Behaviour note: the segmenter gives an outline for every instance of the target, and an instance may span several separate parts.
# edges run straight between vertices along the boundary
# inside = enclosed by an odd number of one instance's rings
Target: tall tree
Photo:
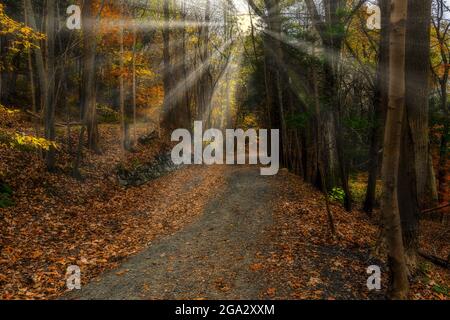
[[[163,62],[164,66],[163,77],[164,95],[165,93],[162,114],[162,125],[164,129],[168,130],[172,125],[173,106],[171,94],[172,94],[172,73],[173,73],[170,54],[170,5],[169,0],[163,0],[163,11],[164,23],[162,31],[163,43]]]
[[[448,172],[447,167],[448,157],[448,145],[450,134],[450,117],[448,95],[448,85],[450,77],[450,23],[446,18],[450,13],[450,7],[446,5],[445,0],[434,0],[434,12],[432,22],[433,28],[438,45],[438,50],[440,58],[437,66],[432,65],[432,69],[434,77],[437,82],[440,99],[440,107],[443,118],[443,128],[440,141],[438,173],[439,187],[439,194],[441,197],[440,201],[446,201],[445,197],[448,192],[448,181],[447,176]]]
[[[325,123],[324,130],[324,134],[330,138],[326,144],[328,152],[327,159],[327,174],[330,187],[336,185],[336,177],[340,177],[341,183],[345,193],[345,206],[347,210],[351,210],[351,195],[348,182],[348,170],[344,152],[343,130],[341,118],[341,104],[338,93],[338,73],[340,61],[340,54],[345,34],[345,25],[349,18],[343,13],[347,10],[352,9],[346,1],[338,0],[323,0],[324,14],[324,19],[320,15],[316,3],[312,0],[306,0],[307,8],[316,29],[322,41],[325,53],[324,72],[325,89],[323,93],[326,107],[329,116],[324,118]],[[359,1],[357,7],[361,5]]]
[[[37,77],[39,82],[40,96],[40,108],[43,109],[46,101],[47,87],[47,77],[43,55],[43,53],[45,46],[43,46],[39,43],[35,42],[35,46],[33,48],[37,72]],[[35,12],[33,8],[31,0],[24,0],[24,8],[26,12],[27,19],[27,23],[30,27],[36,31],[39,30],[36,23]]]
[[[426,186],[429,180],[429,162],[428,113],[430,67],[428,62],[430,58],[430,30],[431,0],[408,0],[408,16],[406,26],[406,49],[405,72],[406,81],[405,96],[406,107],[403,121],[401,154],[400,159],[401,165],[399,169],[399,187],[398,191],[400,215],[402,222],[402,228],[408,266],[413,271],[416,265],[416,253],[418,246],[418,242],[420,207],[426,206],[430,201],[430,185]]]
[[[187,43],[186,32],[187,34],[185,8],[181,7],[181,17],[182,21],[180,33],[171,30],[171,15],[177,15],[176,8],[171,8],[169,2],[163,2],[164,27],[162,31],[163,41],[163,61],[164,67],[163,82],[165,95],[164,99],[161,124],[164,129],[169,130],[176,128],[190,128],[191,114],[189,103],[189,81],[187,71],[187,64],[186,49]],[[199,77],[201,82],[205,73],[202,70]],[[181,47],[178,53],[173,49]],[[205,86],[201,94],[209,88]],[[203,65],[207,70],[207,62]],[[180,79],[176,83],[174,79]]]
[[[384,127],[388,97],[388,78],[389,56],[389,40],[390,0],[380,0],[379,5],[380,5],[381,21],[380,26],[381,26],[379,43],[376,85],[374,95],[371,140],[369,155],[369,172],[367,188],[364,204],[364,210],[370,215],[374,209],[376,194],[376,185],[379,172],[380,163],[380,151],[382,147]]]
[[[125,5],[124,0],[120,0],[120,16],[121,18],[119,32],[119,41],[120,47],[119,56],[119,67],[120,71],[119,80],[119,90],[120,116],[121,130],[122,146],[123,150],[128,150],[130,147],[129,131],[128,124],[126,102],[125,79],[125,66],[124,62],[125,58],[124,37],[125,29]]]
[[[383,191],[382,189],[381,208],[385,235],[388,248],[388,262],[392,277],[389,295],[394,299],[406,299],[409,291],[408,272],[405,260],[398,200],[398,178],[402,133],[402,127],[405,105],[405,55],[407,6],[407,0],[391,0],[390,37],[389,72],[389,99],[385,129],[382,171]]]
[[[210,29],[211,7],[210,0],[206,0],[204,14],[203,23],[200,28],[199,39],[199,47],[198,45],[199,53],[201,73],[198,85],[197,97],[199,115],[201,119],[208,122],[206,126],[210,126],[211,100],[213,90],[212,86],[213,82],[209,60],[210,58]]]
[[[46,38],[47,50],[46,69],[47,87],[45,99],[44,119],[45,127],[45,138],[51,141],[55,141],[55,120],[56,88],[55,84],[56,74],[56,59],[55,54],[56,32],[57,28],[56,21],[56,0],[47,0],[46,13]],[[49,170],[54,170],[55,166],[55,149],[52,145],[46,154],[46,163]]]
[[[84,125],[86,125],[88,137],[88,145],[90,149],[98,151],[98,143],[99,137],[96,113],[96,100],[95,79],[96,41],[96,25],[93,7],[93,2],[85,0],[82,10],[83,24],[82,23],[83,39],[83,67],[82,90],[82,98],[81,105]]]

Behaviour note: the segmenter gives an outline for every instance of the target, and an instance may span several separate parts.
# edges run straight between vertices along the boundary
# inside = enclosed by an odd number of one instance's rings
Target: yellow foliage
[[[55,141],[50,141],[44,138],[40,138],[29,135],[15,133],[10,143],[10,147],[15,147],[20,146],[27,147],[35,149],[42,149],[47,151],[51,148],[57,149],[57,145]]]
[[[11,115],[16,114],[20,112],[21,111],[17,109],[13,109],[7,108],[4,106],[0,104],[0,113],[5,113]]]
[[[26,134],[22,133],[12,133],[5,131],[0,131],[0,148],[4,148],[20,150],[24,151],[35,150],[44,150],[48,151],[51,148],[58,149],[58,146],[56,142]]]
[[[46,37],[41,33],[37,32],[23,24],[24,23],[17,22],[5,14],[4,9],[4,5],[0,3],[0,36],[4,36],[8,35],[14,37],[9,48],[8,48],[10,52],[15,53],[19,52],[19,48],[23,48],[28,51],[30,48],[37,47],[33,42],[44,39]]]
[[[245,115],[244,120],[243,118],[241,126],[246,129],[253,128],[258,128],[258,121],[255,115],[251,114],[247,114],[249,115]]]
[[[365,23],[369,17],[367,13],[367,8],[364,4],[351,19],[346,39],[346,43],[350,46],[346,50],[350,55],[354,54],[357,59],[363,64],[371,66],[375,66],[377,62],[377,46],[380,33],[379,30],[368,30]]]
[[[58,146],[56,142],[23,133],[19,133],[12,130],[8,130],[0,129],[0,148],[5,148],[24,150],[33,150],[37,149],[48,150],[51,148],[58,149]],[[9,121],[13,120],[15,115],[19,114],[22,111],[15,109],[7,108],[0,104],[0,120],[5,119]]]

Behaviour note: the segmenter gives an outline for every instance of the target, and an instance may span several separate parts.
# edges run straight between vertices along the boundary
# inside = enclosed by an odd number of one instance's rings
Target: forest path
[[[122,264],[119,268],[108,272],[95,279],[79,291],[70,293],[64,298],[73,299],[254,299],[258,299],[266,287],[265,280],[250,270],[256,255],[265,244],[265,229],[273,223],[271,200],[278,193],[272,182],[276,177],[260,176],[259,168],[244,166],[229,166],[224,171],[225,187],[221,193],[210,199],[202,215],[193,223],[177,233],[159,240],[143,251]]]

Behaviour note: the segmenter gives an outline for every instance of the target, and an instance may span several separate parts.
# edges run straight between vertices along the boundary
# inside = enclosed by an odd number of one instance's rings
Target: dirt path
[[[265,286],[265,282],[259,280],[258,274],[250,270],[256,254],[263,244],[265,229],[272,224],[271,200],[275,195],[271,182],[272,177],[259,176],[259,168],[239,167],[229,167],[225,171],[226,189],[210,200],[202,216],[192,224],[175,234],[157,241],[145,250],[122,264],[120,268],[106,273],[90,283],[80,291],[70,293],[64,298],[73,299],[194,299],[198,298],[219,299],[257,299]]]

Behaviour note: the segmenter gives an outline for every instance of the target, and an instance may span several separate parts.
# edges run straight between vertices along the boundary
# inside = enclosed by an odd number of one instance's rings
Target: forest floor
[[[132,153],[124,154],[119,147],[119,128],[115,125],[101,125],[103,154],[85,152],[82,167],[83,181],[70,177],[72,147],[65,141],[77,141],[75,129],[70,137],[59,131],[60,148],[57,171],[48,174],[37,152],[0,148],[0,179],[12,188],[14,205],[0,210],[0,299],[82,299],[86,298],[125,299],[239,299],[383,299],[388,275],[382,275],[383,290],[369,292],[366,286],[368,265],[376,264],[386,271],[384,260],[374,252],[378,237],[377,216],[370,219],[360,211],[346,212],[338,202],[331,204],[338,235],[335,239],[330,236],[323,195],[298,177],[283,170],[275,177],[260,177],[258,168],[247,166],[187,166],[138,187],[124,187],[117,182],[117,167],[127,167],[148,162],[168,146],[159,141],[139,146]],[[413,279],[411,299],[449,299],[450,276],[448,271],[421,260],[418,275]],[[437,256],[449,251],[449,229],[435,222],[423,221],[422,247],[431,245]],[[65,280],[67,266],[79,265],[82,272],[82,291],[67,292]],[[4,121],[0,116],[1,127],[29,127],[29,123]]]
[[[375,264],[386,270],[384,262],[376,257],[372,252],[377,236],[377,229],[365,215],[359,212],[346,213],[339,204],[332,205],[338,233],[337,239],[330,237],[322,195],[295,176],[283,170],[277,177],[261,177],[257,168],[245,166],[235,167],[204,167],[203,170],[220,170],[224,186],[208,200],[201,215],[191,224],[174,234],[160,239],[115,269],[101,275],[78,291],[74,291],[65,295],[63,299],[381,299],[385,298],[385,288],[379,291],[369,291],[366,286],[367,267]],[[446,299],[445,295],[433,289],[438,283],[448,283],[449,279],[444,270],[438,271],[429,269],[413,281],[413,299],[425,298]],[[427,281],[431,275],[434,280]]]

